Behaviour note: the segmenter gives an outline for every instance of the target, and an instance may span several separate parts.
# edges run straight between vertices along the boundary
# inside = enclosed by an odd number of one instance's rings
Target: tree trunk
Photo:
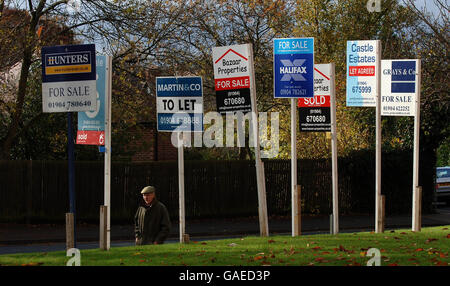
[[[17,138],[19,122],[22,122],[23,107],[27,89],[27,85],[30,67],[32,62],[32,56],[34,51],[35,45],[35,31],[38,21],[36,14],[33,14],[28,33],[26,40],[26,44],[24,48],[21,71],[20,76],[19,82],[16,102],[14,112],[12,115],[12,120],[9,126],[7,134],[5,138],[1,142],[2,149],[1,147],[0,159],[6,160],[10,159],[10,152],[13,141]]]

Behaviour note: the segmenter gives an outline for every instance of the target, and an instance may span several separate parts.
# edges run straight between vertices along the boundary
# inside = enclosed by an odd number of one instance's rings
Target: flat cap
[[[141,192],[141,194],[152,193],[156,192],[155,191],[155,187],[151,186],[147,186],[143,188]]]

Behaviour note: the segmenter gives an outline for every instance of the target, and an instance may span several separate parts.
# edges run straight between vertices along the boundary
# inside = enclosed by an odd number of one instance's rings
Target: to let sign
[[[43,47],[41,52],[42,60],[42,102],[43,112],[67,112],[94,111],[97,107],[96,84],[96,68],[95,45],[91,44],[88,45],[73,45],[63,46]]]
[[[415,116],[416,112],[415,108],[417,87],[418,83],[417,60],[382,60],[381,63],[382,72],[381,77],[381,116]]]
[[[314,67],[314,98],[298,98],[300,132],[331,132],[330,100],[331,88],[330,80],[331,74],[331,64],[316,64]]]
[[[249,45],[246,44],[242,45],[238,45],[219,47],[214,47],[213,50],[214,72],[216,96],[216,101],[217,111],[222,114],[228,112],[235,112],[239,111],[243,112],[247,112],[251,111],[251,103],[250,90],[251,86],[250,81],[249,57],[251,56],[249,50]]]
[[[280,39],[274,39],[274,98],[289,98],[314,97],[314,85],[313,81],[314,77],[314,38],[284,38]]]
[[[158,131],[174,132],[175,131],[182,131],[203,132],[203,98],[202,77],[156,77],[157,115],[157,123]]]

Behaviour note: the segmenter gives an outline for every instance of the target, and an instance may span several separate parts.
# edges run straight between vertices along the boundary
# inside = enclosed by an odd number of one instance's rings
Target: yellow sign
[[[89,64],[85,64],[83,65],[71,65],[61,66],[45,67],[45,71],[46,75],[56,75],[60,74],[77,73],[90,73],[91,71],[91,65]]]

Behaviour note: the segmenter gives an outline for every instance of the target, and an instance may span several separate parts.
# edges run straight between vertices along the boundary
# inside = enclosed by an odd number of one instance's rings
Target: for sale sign
[[[416,94],[419,74],[417,70],[418,60],[382,60],[381,63],[382,72],[381,77],[381,115],[386,116],[415,116],[416,112],[415,108]]]
[[[213,52],[214,72],[216,96],[216,104],[218,113],[235,112],[239,111],[243,112],[247,112],[251,111],[251,105],[250,90],[251,86],[250,79],[250,73],[249,60],[251,56],[248,43],[243,45],[238,45],[219,47],[214,47]]]
[[[65,112],[92,111],[97,108],[96,87],[96,69],[95,46],[93,43],[88,45],[73,45],[63,46],[43,47],[41,52],[42,60],[42,100],[43,112]]]
[[[377,83],[377,69],[379,68],[377,62],[379,56],[378,51],[380,43],[378,39],[374,41],[347,41],[347,93],[346,102],[347,106],[364,107],[376,107]]]
[[[301,131],[306,132],[331,132],[330,100],[331,86],[330,82],[331,72],[331,64],[316,64],[314,67],[314,98],[298,98],[300,132]]]
[[[308,97],[312,98],[314,95],[314,85],[313,81],[314,77],[314,38],[283,38],[279,39],[274,39],[274,98],[295,98]]]

